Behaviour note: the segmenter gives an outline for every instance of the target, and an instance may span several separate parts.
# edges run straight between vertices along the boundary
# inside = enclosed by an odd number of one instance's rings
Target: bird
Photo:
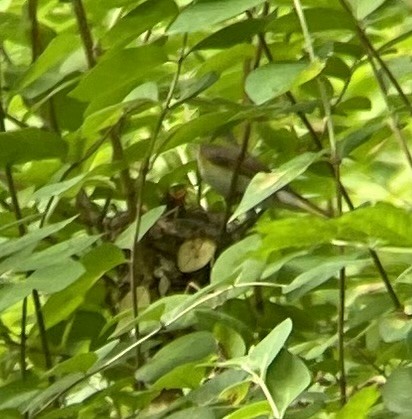
[[[231,193],[232,179],[234,170],[238,166],[238,162],[241,152],[239,147],[231,145],[205,144],[199,145],[197,157],[197,162],[200,175],[203,181],[210,186],[227,200]],[[294,191],[287,185],[274,194],[275,201],[288,207],[309,212],[316,215],[324,217],[329,217],[328,213]],[[252,179],[258,172],[270,172],[269,168],[256,158],[247,153],[239,167],[235,190],[233,192],[236,198],[242,195]]]

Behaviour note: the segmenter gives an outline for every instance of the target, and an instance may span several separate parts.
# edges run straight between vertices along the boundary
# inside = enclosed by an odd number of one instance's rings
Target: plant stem
[[[340,159],[337,150],[335,133],[329,98],[328,98],[325,84],[321,78],[316,79],[321,99],[327,126],[329,142],[331,154],[331,164],[333,169],[336,186],[336,205],[335,216],[342,216],[342,201],[340,171]],[[346,272],[344,268],[339,271],[339,287],[338,318],[337,326],[338,338],[338,363],[340,372],[339,385],[341,406],[345,405],[347,401],[347,396],[345,356],[345,337],[344,333],[345,317],[345,292]],[[305,41],[308,54],[312,63],[316,62],[316,57],[311,37],[300,0],[294,0],[294,7],[299,19]],[[343,254],[343,248],[340,248],[340,253]]]
[[[72,0],[73,8],[75,13],[78,26],[82,40],[89,68],[95,67],[96,61],[94,56],[93,45],[93,41],[90,29],[89,28],[85,11],[83,4],[81,0]]]
[[[137,288],[141,282],[137,280],[137,276],[143,256],[141,250],[141,245],[138,239],[141,226],[141,222],[143,214],[143,200],[145,191],[146,181],[150,168],[150,163],[155,150],[157,140],[161,130],[163,122],[169,112],[171,103],[180,75],[185,55],[185,51],[187,43],[187,33],[183,37],[183,43],[179,59],[178,58],[177,68],[170,86],[168,93],[153,130],[150,141],[140,168],[137,180],[136,205],[136,225],[130,259],[129,270],[129,274],[132,296],[133,316],[137,319],[138,313]],[[136,368],[140,363],[140,350],[136,345]],[[140,334],[138,324],[135,325],[135,340],[138,341]]]
[[[31,53],[32,51],[32,62],[34,63],[43,51],[43,48],[37,15],[38,4],[38,0],[28,0],[27,4],[28,10],[28,15],[30,23]],[[47,103],[48,123],[50,124],[50,128],[55,132],[59,132],[59,129],[57,121],[56,113],[54,105],[53,98],[50,98]]]
[[[44,319],[41,307],[40,297],[37,290],[33,289],[32,293],[40,338],[42,343],[43,353],[47,370],[52,368],[52,362],[47,337]],[[27,228],[22,220],[23,219],[21,209],[19,204],[16,190],[12,173],[12,169],[10,165],[6,165],[6,174],[7,182],[13,206],[16,221],[19,221],[18,225],[18,229],[20,237],[24,236],[27,232]],[[27,309],[27,297],[24,298],[22,308],[21,331],[21,354],[22,374],[24,378],[26,374],[27,366],[25,360],[26,347]],[[49,381],[50,383],[54,382],[54,377],[50,376]]]

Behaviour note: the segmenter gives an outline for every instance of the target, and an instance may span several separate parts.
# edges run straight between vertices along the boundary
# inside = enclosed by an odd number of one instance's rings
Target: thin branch
[[[45,360],[46,369],[52,369],[52,363],[51,356],[47,339],[47,336],[44,319],[41,307],[40,297],[37,290],[33,290],[32,295],[35,307],[35,311],[38,325],[40,338],[42,343],[43,353]],[[16,221],[20,221],[17,226],[21,237],[28,233],[25,223],[22,222],[23,218],[19,203],[12,173],[12,169],[10,165],[6,165],[6,175],[8,187],[12,202]],[[21,331],[21,356],[22,374],[25,378],[27,370],[27,365],[25,361],[26,346],[27,334],[26,336],[27,318],[27,297],[24,297],[22,308]],[[50,376],[49,378],[49,382],[54,382],[54,377]]]
[[[134,183],[127,165],[121,140],[121,132],[125,121],[123,117],[110,132],[110,136],[113,153],[113,160],[121,162],[124,166],[120,172],[120,179],[125,197],[130,221],[136,216],[135,195]],[[96,60],[93,48],[94,43],[83,4],[81,0],[72,0],[78,26],[81,36],[85,53],[87,60],[89,69],[93,68],[96,64]]]
[[[142,162],[137,180],[136,209],[136,226],[134,234],[133,243],[130,259],[129,270],[129,274],[131,287],[133,311],[134,319],[138,316],[137,285],[140,285],[136,277],[139,269],[139,264],[142,258],[140,244],[138,240],[143,213],[143,199],[146,185],[146,181],[150,168],[150,164],[164,120],[169,112],[172,99],[178,83],[185,55],[185,51],[187,43],[187,33],[183,37],[183,43],[177,65],[177,68],[162,109],[157,120],[144,158]],[[140,334],[138,324],[135,325],[135,339],[138,340]],[[140,350],[136,350],[136,367],[140,362]]]
[[[38,0],[28,0],[28,15],[30,23],[30,38],[31,42],[32,62],[35,62],[42,52],[43,51],[43,47],[40,34],[38,18],[37,19]],[[48,123],[50,124],[50,128],[54,131],[59,133],[59,129],[54,105],[53,98],[50,98],[47,103]]]
[[[20,362],[21,372],[23,380],[27,378],[27,364],[26,360],[27,342],[27,335],[26,331],[27,327],[27,297],[25,297],[22,302],[21,321],[20,344]],[[11,168],[8,164],[6,167],[6,176],[8,187],[12,202],[13,209],[15,216],[16,220],[19,221],[22,219],[22,215],[18,201],[14,183]],[[24,236],[26,232],[25,224],[19,222],[18,227],[18,231],[20,236]]]
[[[407,141],[402,132],[397,115],[390,104],[387,90],[384,81],[377,68],[374,59],[378,62],[382,70],[386,75],[396,90],[411,115],[412,115],[412,106],[407,96],[399,83],[386,63],[381,57],[378,51],[374,47],[360,23],[354,16],[350,7],[345,0],[339,0],[342,6],[351,18],[354,24],[360,40],[365,49],[371,66],[377,81],[390,116],[390,121],[389,125],[399,143],[402,150],[406,158],[409,168],[412,169],[412,155],[409,149]]]
[[[120,172],[120,178],[125,196],[126,200],[127,208],[130,220],[134,219],[136,215],[136,192],[133,179],[127,166],[127,162],[124,153],[123,147],[121,141],[121,133],[124,123],[124,118],[122,118],[115,126],[111,133],[110,137],[112,146],[113,154],[113,160],[121,162],[123,167]]]
[[[328,98],[325,84],[322,79],[318,78],[316,80],[321,99],[327,126],[331,153],[332,165],[334,170],[336,186],[336,202],[337,200],[336,216],[341,216],[342,212],[342,202],[340,174],[340,160],[337,151],[335,133],[329,98]],[[345,296],[345,288],[346,276],[345,269],[339,270],[339,293],[338,316],[338,345],[339,349],[338,360],[340,374],[339,381],[341,406],[347,403],[347,397],[346,374],[344,344]],[[309,55],[311,62],[316,62],[316,57],[311,36],[309,31],[304,13],[300,0],[294,0],[294,7],[300,23],[305,41],[306,45],[306,49]]]
[[[31,42],[32,62],[36,61],[38,57],[42,52],[42,48],[40,36],[39,25],[37,17],[37,13],[38,1],[36,0],[28,0],[28,15],[30,23],[30,36]]]
[[[405,157],[409,167],[412,171],[412,156],[406,139],[402,132],[398,118],[389,101],[388,93],[383,79],[377,68],[373,57],[368,53],[369,61],[372,68],[374,74],[379,86],[388,111],[390,120],[389,125],[396,138]]]
[[[27,378],[27,365],[26,361],[27,339],[26,329],[27,327],[27,297],[25,297],[22,304],[21,315],[20,348],[20,368],[23,381]],[[20,236],[25,235],[25,225],[19,221],[23,218],[21,212],[18,202],[13,180],[11,167],[7,164],[6,169],[6,179],[12,202],[11,211],[14,211],[15,217],[18,224],[18,231]],[[3,106],[3,89],[2,82],[3,80],[2,63],[0,59],[0,132],[6,132],[5,121],[5,112]]]
[[[351,9],[346,0],[339,0],[342,6],[345,10],[351,17],[357,31],[359,38],[361,42],[364,46],[367,51],[368,55],[376,59],[381,67],[397,91],[408,110],[412,115],[412,107],[411,103],[396,78],[378,52],[370,41],[364,30],[358,21],[353,14]]]
[[[93,41],[90,29],[88,24],[86,15],[85,10],[83,4],[81,0],[72,0],[73,8],[75,13],[78,26],[82,40],[89,68],[95,67],[96,61],[94,56],[93,45]]]

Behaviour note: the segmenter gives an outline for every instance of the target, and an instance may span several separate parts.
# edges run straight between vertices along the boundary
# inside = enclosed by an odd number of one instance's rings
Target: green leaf
[[[145,100],[155,102],[159,102],[159,90],[157,84],[154,82],[149,82],[141,84],[134,89],[123,99],[123,103],[127,103],[136,101],[141,100]]]
[[[114,245],[109,243],[105,243],[95,248],[94,248],[80,259],[81,264],[83,265],[86,271],[78,280],[65,289],[51,296],[47,301],[43,307],[43,311],[47,329],[66,319],[70,316],[83,301],[88,290],[109,270],[125,262],[124,256],[120,249]]]
[[[216,416],[213,409],[208,407],[189,407],[191,408],[184,409],[174,413],[170,414],[167,415],[168,419],[185,419],[189,418],[210,419],[216,419]]]
[[[378,240],[386,245],[407,246],[412,246],[412,212],[402,208],[398,208],[389,204],[383,203],[379,203],[372,207],[360,208],[344,215],[336,221],[339,231],[339,237],[343,239],[351,240],[362,240],[367,241]]]
[[[65,142],[61,139],[59,135],[53,132],[47,131],[37,128],[25,128],[20,130],[5,132],[0,132],[0,166],[4,166],[8,164],[18,164],[36,160],[52,159],[53,158],[63,159],[66,154],[67,146]]]
[[[36,229],[30,232],[24,236],[20,238],[12,239],[0,244],[0,258],[8,256],[16,252],[20,251],[24,248],[34,245],[38,243],[45,238],[61,230],[72,222],[76,217],[73,217],[68,219],[61,222],[55,224],[49,225],[40,229]]]
[[[264,30],[265,26],[267,25],[267,21],[263,19],[249,19],[229,25],[207,37],[195,45],[192,49],[192,51],[211,49],[220,49],[229,48],[233,46],[250,40],[252,36],[259,32]]]
[[[178,8],[173,0],[149,0],[139,5],[124,16],[103,36],[102,41],[103,47],[108,48],[112,48],[135,39],[144,32],[152,28],[153,26],[162,21],[166,21],[175,16],[178,12]]]
[[[37,379],[30,375],[26,380],[17,380],[4,384],[0,388],[0,410],[7,409],[19,409],[23,406],[29,403],[32,398],[41,391],[38,387],[39,384]]]
[[[251,100],[258,105],[262,104],[283,94],[295,87],[306,82],[312,78],[316,77],[322,70],[325,65],[320,63],[316,65],[305,62],[293,62],[291,63],[270,63],[253,70],[247,77],[245,85],[245,90]]]
[[[0,284],[0,313],[17,303],[21,301],[25,298],[30,295],[33,289],[30,284],[26,281],[19,283],[12,283]]]
[[[270,417],[272,412],[269,405],[267,401],[261,401],[255,402],[250,403],[245,406],[240,408],[234,412],[225,416],[224,419],[248,419],[266,417]]]
[[[268,369],[266,379],[266,384],[280,413],[280,416],[283,417],[287,409],[291,404],[309,385],[311,381],[311,375],[308,369],[301,359],[286,350],[282,350],[281,352],[271,364]]]
[[[80,41],[79,34],[63,33],[60,34],[52,40],[43,52],[29,68],[22,80],[20,81],[18,89],[23,89],[40,77],[46,72],[56,66],[67,58],[70,54],[81,46]]]
[[[246,354],[246,347],[241,335],[236,331],[222,322],[217,322],[213,328],[213,332],[217,339],[226,357],[231,358],[240,357]]]
[[[252,235],[232,245],[221,254],[214,264],[211,275],[211,283],[222,283],[228,280],[233,280],[240,275],[242,268],[242,263],[248,260],[246,256],[258,248],[261,242],[258,235]],[[250,276],[248,271],[247,274],[250,282],[257,279]]]
[[[49,247],[48,249],[33,253],[25,257],[19,252],[12,257],[5,260],[0,264],[0,274],[8,270],[13,270],[16,272],[23,272],[32,271],[55,264],[57,260],[63,260],[86,249],[96,242],[98,238],[97,236],[77,236],[70,239]]]
[[[412,321],[408,318],[403,316],[398,313],[389,313],[380,319],[378,327],[379,327],[379,333],[383,340],[383,341],[388,343],[400,341],[405,341],[409,334],[412,329]]]
[[[248,58],[253,59],[255,52],[253,45],[249,44],[238,44],[213,55],[199,66],[197,71],[197,75],[203,75],[212,72],[220,74],[226,72],[232,71],[227,75],[230,79],[234,77],[233,71],[233,67],[237,67],[240,71],[242,62]],[[219,83],[223,84],[222,78]],[[225,84],[229,84],[228,79]]]
[[[178,99],[174,106],[177,104],[180,104],[194,97],[195,97],[215,83],[219,78],[217,74],[213,72],[204,74],[200,79],[193,82],[183,90],[181,95]]]
[[[230,118],[234,116],[236,112],[230,111],[224,112],[215,112],[204,114],[181,125],[174,131],[172,133],[167,141],[167,148],[170,149],[183,144],[191,142],[199,137],[210,134],[217,128],[227,123]]]
[[[246,380],[244,381],[238,382],[228,387],[221,392],[219,396],[219,400],[229,402],[233,406],[237,406],[244,400],[248,393],[251,386],[250,380]]]
[[[322,7],[312,7],[304,9],[305,19],[307,22],[310,33],[329,31],[345,31],[343,30],[355,31],[354,23],[348,14],[344,11],[337,9]],[[298,17],[295,12],[287,14],[284,14],[267,26],[266,30],[281,33],[285,32],[288,33],[296,32],[301,33],[302,29]]]
[[[238,207],[236,209],[229,221],[235,220],[236,218],[262,203],[266,199],[290,183],[296,178],[305,172],[309,166],[319,159],[322,153],[305,153],[293,159],[269,173],[259,173],[252,179],[247,188]]]
[[[81,80],[78,86],[72,91],[71,95],[76,98],[83,101],[91,101],[111,90],[137,83],[148,73],[168,60],[162,47],[155,45],[145,45],[140,47],[121,50],[111,54],[106,53],[94,68],[87,73]]]
[[[358,255],[347,256],[342,256],[326,258],[324,262],[319,262],[319,265],[311,269],[309,269],[299,275],[288,285],[283,288],[283,293],[288,294],[288,297],[293,300],[301,297],[313,289],[321,285],[332,277],[337,276],[340,269],[347,267],[352,267],[361,268],[370,264],[370,259],[356,260]]]
[[[46,185],[36,191],[33,195],[33,200],[40,201],[49,200],[51,197],[60,195],[67,191],[73,187],[80,184],[81,181],[85,178],[86,174],[82,174],[67,180],[56,183]]]
[[[226,389],[230,388],[238,383],[243,381],[247,376],[245,372],[232,369],[223,371],[219,374],[213,376],[202,384],[202,386],[190,392],[186,397],[189,401],[198,405],[207,405],[215,402]]]
[[[0,39],[5,40],[9,40],[18,44],[25,44],[27,39],[25,35],[25,25],[22,24],[22,20],[20,15],[13,13],[3,12],[3,10],[0,14]]]
[[[361,20],[365,18],[377,9],[387,1],[385,0],[348,0],[354,15],[357,20]]]
[[[160,218],[164,212],[167,207],[163,205],[150,210],[142,216],[141,221],[139,232],[137,239],[139,242],[149,230]],[[127,249],[131,250],[134,244],[137,221],[135,221],[124,230],[117,238],[115,244],[119,247],[123,249]]]
[[[337,147],[340,158],[348,157],[352,152],[365,143],[377,132],[385,126],[385,121],[375,121],[369,124],[365,124],[362,128],[350,133],[337,143]]]
[[[337,412],[335,419],[363,419],[368,417],[370,412],[371,407],[376,403],[380,396],[380,392],[376,386],[369,386],[359,390],[355,394],[351,396],[347,403],[342,409]]]
[[[39,392],[30,402],[26,407],[25,411],[31,416],[35,416],[34,413],[38,409],[51,399],[52,399],[59,394],[63,393],[73,387],[75,383],[79,382],[83,378],[85,374],[77,372],[65,376],[50,385],[46,388]]]
[[[289,219],[277,220],[266,223],[262,222],[258,227],[258,231],[265,235],[262,244],[263,249],[267,248],[273,251],[289,248],[301,248],[326,243],[330,243],[332,239],[336,237],[336,226],[329,220],[320,219],[319,217],[309,217],[301,218],[295,217]]]
[[[152,389],[156,389],[160,390],[165,389],[188,388],[192,389],[198,387],[201,383],[202,379],[204,379],[206,367],[202,367],[198,365],[200,361],[180,365],[168,372],[161,376],[151,387]]]
[[[191,4],[182,11],[168,29],[169,34],[177,33],[194,32],[208,28],[213,25],[235,16],[264,2],[264,0],[200,0]]]
[[[61,376],[69,374],[78,372],[85,373],[90,369],[97,360],[97,354],[89,352],[87,353],[82,353],[74,356],[58,364],[49,371],[47,375],[54,376]]]
[[[262,248],[268,247],[272,251],[292,247],[298,248],[302,247],[328,243],[335,239],[351,242],[360,242],[369,245],[372,241],[373,245],[407,247],[412,246],[412,213],[385,203],[380,203],[372,207],[359,208],[343,215],[339,218],[327,220],[313,217],[286,219],[259,223],[257,230],[264,235]]]
[[[412,410],[412,399],[410,394],[410,390],[412,387],[412,367],[400,367],[394,370],[388,378],[382,389],[382,396],[385,407],[392,412],[400,414],[409,414]]]
[[[266,378],[267,371],[269,366],[280,352],[284,345],[292,330],[292,322],[290,319],[286,319],[272,330],[266,337],[259,342],[256,346],[252,348],[247,357],[247,362],[254,371],[259,372],[259,374],[262,378]]]
[[[67,259],[60,262],[37,270],[26,279],[32,288],[47,294],[52,294],[61,291],[77,280],[86,271],[80,262]]]
[[[121,119],[124,114],[124,109],[126,105],[122,103],[99,109],[95,112],[93,112],[86,116],[81,127],[81,132],[83,136],[87,138],[96,139],[100,137],[103,130],[110,127],[114,126]]]
[[[207,332],[194,332],[181,337],[177,338],[170,343],[162,347],[155,355],[155,356],[139,369],[136,373],[136,379],[148,382],[152,382],[157,380],[178,366],[196,361],[200,361],[212,354],[216,353],[217,349],[216,341],[211,333]]]

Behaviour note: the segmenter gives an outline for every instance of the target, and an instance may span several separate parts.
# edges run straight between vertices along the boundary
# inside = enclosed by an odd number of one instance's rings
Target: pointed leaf
[[[249,403],[243,407],[239,408],[234,412],[230,414],[225,416],[224,419],[249,419],[266,417],[270,417],[272,412],[269,405],[267,401],[260,401],[256,402]]]
[[[270,63],[260,67],[250,73],[246,79],[245,90],[252,101],[258,105],[273,99],[306,82],[317,76],[323,70],[325,63],[318,62],[313,64],[305,62],[295,62],[291,63]]]
[[[63,33],[56,37],[49,43],[47,47],[31,66],[19,84],[19,89],[23,89],[40,77],[47,71],[66,59],[70,54],[72,52],[81,47],[79,34]]]
[[[347,267],[352,267],[361,268],[370,264],[370,259],[356,260],[359,255],[354,255],[352,256],[343,256],[327,258],[324,263],[321,263],[317,266],[304,272],[296,277],[291,283],[283,288],[283,293],[288,294],[288,297],[293,300],[301,297],[313,289],[321,285],[332,277],[337,276],[340,269]]]
[[[135,39],[144,32],[150,29],[159,22],[167,20],[174,16],[178,13],[178,8],[173,0],[149,0],[139,5],[124,16],[106,33],[102,39],[102,43],[105,48],[112,48]]]
[[[264,0],[200,0],[191,4],[183,10],[169,28],[168,33],[177,33],[194,32],[208,28],[213,25],[235,16],[264,2]]]
[[[263,378],[265,377],[269,366],[280,352],[284,345],[292,330],[292,322],[290,319],[286,319],[275,328],[262,340],[254,347],[251,350],[247,357],[247,362],[254,371],[259,372],[259,375]]]
[[[377,9],[384,3],[387,1],[385,0],[349,0],[353,13],[357,20],[361,20],[368,16],[369,15]]]
[[[137,239],[139,242],[152,226],[157,222],[164,212],[167,207],[163,205],[150,210],[142,216],[139,233]],[[137,221],[135,221],[125,230],[118,236],[115,243],[119,247],[123,249],[132,249],[135,236]]]
[[[25,128],[20,130],[5,132],[0,132],[0,166],[4,166],[8,164],[18,164],[36,160],[40,160],[56,158],[62,159],[65,155],[67,150],[67,146],[66,142],[62,140],[58,134],[37,128]]]
[[[355,394],[351,396],[346,405],[340,410],[336,413],[335,419],[346,419],[351,418],[355,419],[357,418],[362,419],[368,417],[372,407],[380,397],[380,392],[376,386],[369,386],[359,390]]]
[[[9,241],[0,244],[0,258],[7,256],[11,254],[22,250],[24,248],[36,244],[45,238],[59,231],[71,223],[76,217],[72,217],[59,223],[53,224],[30,232],[24,236],[20,238],[8,240]]]
[[[31,287],[47,294],[52,294],[61,291],[77,280],[85,271],[85,270],[82,264],[76,261],[69,259],[67,259],[59,263],[42,268],[37,270],[27,278],[27,280]]]
[[[209,49],[219,49],[228,48],[241,43],[246,42],[254,35],[259,32],[264,30],[265,25],[267,25],[266,20],[260,19],[249,19],[229,25],[207,37],[195,45],[192,49],[192,51]]]
[[[148,382],[152,382],[157,380],[178,366],[203,359],[207,356],[216,352],[217,348],[216,342],[213,336],[210,332],[196,332],[177,338],[170,343],[166,345],[155,354],[155,356],[139,369],[136,373],[136,379]]]
[[[386,408],[392,412],[400,414],[404,413],[409,414],[412,410],[412,400],[410,390],[412,387],[412,367],[400,367],[394,370],[388,378],[382,390],[383,401]]]
[[[287,409],[291,404],[309,385],[311,381],[311,376],[308,369],[301,359],[286,350],[282,350],[278,357],[272,362],[268,369],[266,379],[266,384],[281,415],[279,416],[283,417]]]
[[[306,171],[308,167],[320,158],[321,153],[305,153],[291,160],[285,164],[269,173],[259,173],[252,179],[245,192],[239,205],[236,209],[230,220],[231,221],[253,208],[257,206],[273,194],[281,189]]]
[[[129,48],[103,57],[94,68],[87,73],[81,80],[79,84],[71,93],[72,96],[83,101],[91,101],[97,97],[103,95],[110,89],[114,90],[123,86],[127,86],[132,83],[136,83],[146,74],[151,71],[156,67],[167,61],[167,57],[162,47],[155,45],[147,45],[135,48]]]

